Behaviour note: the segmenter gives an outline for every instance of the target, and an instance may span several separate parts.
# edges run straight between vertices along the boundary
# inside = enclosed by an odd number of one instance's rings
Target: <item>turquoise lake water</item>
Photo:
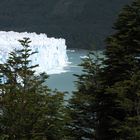
[[[72,75],[75,74],[81,74],[82,70],[81,72],[82,68],[77,65],[81,63],[81,58],[82,58],[88,54],[88,51],[86,50],[68,50],[67,53],[69,61],[70,62],[68,66],[66,67],[65,68],[66,72],[64,73],[58,74],[54,74],[50,75],[49,80],[48,78],[47,83],[49,87],[49,88],[54,89],[58,89],[60,91],[68,91],[69,93],[69,94],[76,89],[75,86],[74,81],[76,81],[76,77]]]

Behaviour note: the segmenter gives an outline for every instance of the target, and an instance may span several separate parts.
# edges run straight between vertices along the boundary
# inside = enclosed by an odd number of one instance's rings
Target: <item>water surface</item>
[[[82,67],[78,66],[81,62],[81,58],[87,55],[88,53],[88,51],[86,50],[68,50],[67,53],[69,59],[69,63],[67,67],[65,67],[66,72],[64,73],[58,74],[54,74],[50,75],[49,79],[48,79],[47,83],[49,87],[49,88],[54,89],[58,89],[60,91],[68,91],[70,93],[76,89],[74,82],[75,80],[76,82],[76,77],[72,75],[75,74],[81,74],[82,70]]]

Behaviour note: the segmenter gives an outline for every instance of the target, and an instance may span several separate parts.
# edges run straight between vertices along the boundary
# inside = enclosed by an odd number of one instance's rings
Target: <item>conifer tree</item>
[[[9,57],[5,63],[0,65],[1,82],[0,87],[0,100],[1,104],[0,113],[0,139],[9,140],[42,140],[60,140],[64,137],[63,128],[65,122],[64,119],[64,106],[63,93],[56,91],[51,91],[45,84],[46,80],[49,76],[44,73],[36,74],[35,68],[39,65],[32,65],[32,61],[30,59],[33,54],[38,52],[32,52],[29,45],[30,41],[29,38],[24,38],[23,40],[19,40],[23,48],[19,50],[15,50],[9,54]]]
[[[96,137],[96,132],[95,128],[98,126],[97,123],[97,115],[96,113],[99,108],[99,105],[97,99],[98,93],[101,91],[102,87],[99,75],[101,71],[101,60],[99,57],[99,52],[92,52],[86,57],[88,58],[83,59],[83,62],[79,65],[83,67],[83,73],[80,75],[74,75],[79,79],[76,81],[77,89],[73,94],[72,98],[69,103],[68,108],[69,113],[71,118],[70,124],[68,125],[68,129],[70,133],[71,137],[72,140],[78,140],[91,139],[95,139]]]
[[[106,112],[106,122],[107,124],[105,136],[109,139],[118,139],[116,140],[125,139],[139,139],[138,135],[139,135],[140,126],[139,117],[140,117],[138,112],[140,96],[139,98],[139,89],[138,82],[140,77],[139,76],[140,63],[139,59],[140,49],[140,22],[139,24],[140,18],[140,0],[134,0],[134,2],[130,5],[125,6],[120,14],[114,27],[116,33],[111,36],[107,39],[107,47],[105,53],[106,59],[102,65],[105,65],[103,74],[102,75],[105,87],[107,87],[104,94],[106,99],[104,102],[105,105],[104,108],[108,108],[109,111]],[[104,127],[104,123],[100,125]],[[100,135],[103,134],[101,130]],[[137,81],[136,83],[135,77]],[[134,125],[129,125],[132,124]]]
[[[119,114],[116,116],[117,114],[112,115],[112,120],[111,120],[114,125],[113,129],[112,127],[111,129],[115,131],[116,135],[116,139],[124,139],[128,140],[135,139],[140,139],[140,88],[139,84],[140,80],[140,71],[138,71],[134,73],[129,80],[125,80],[120,82],[115,83],[114,85],[107,89],[107,92],[110,94],[115,94],[117,98],[114,99],[114,103],[116,104],[116,108],[114,108],[115,112],[116,110],[120,113],[120,109],[124,110],[123,111],[122,114]]]
[[[136,140],[140,139],[140,92],[139,88],[140,74],[140,61],[139,59],[140,53],[140,1],[139,0],[135,0],[131,5],[126,5],[120,14],[114,27],[116,32],[106,39],[107,45],[105,52],[105,59],[102,64],[102,67],[95,68],[95,63],[89,63],[91,59],[85,62],[83,66],[83,71],[87,73],[78,76],[77,90],[74,94],[71,100],[69,105],[70,109],[71,123],[69,127],[73,134],[73,139],[76,140],[82,139],[111,140]]]

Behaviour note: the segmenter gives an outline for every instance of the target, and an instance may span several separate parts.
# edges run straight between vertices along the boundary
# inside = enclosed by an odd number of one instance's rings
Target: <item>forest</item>
[[[128,4],[133,0],[0,0],[0,30],[8,31],[13,30],[11,31],[23,32],[27,31],[29,32],[46,33],[50,37],[64,38],[67,40],[67,44],[68,48],[79,48],[90,49],[93,42],[99,49],[104,48],[104,44],[103,40],[114,31],[111,28],[112,24],[115,20],[119,11],[124,4]]]
[[[64,100],[65,93],[59,92],[58,90],[52,91],[45,83],[49,76],[45,73],[35,74],[34,68],[39,66],[37,65],[31,65],[30,57],[38,52],[33,52],[30,48],[31,39],[25,38],[19,41],[23,47],[19,50],[15,50],[10,53],[6,63],[0,65],[0,140],[140,140],[140,0],[134,0],[130,5],[126,5],[121,11],[114,25],[115,32],[105,39],[106,48],[103,53],[105,56],[104,60],[92,49],[87,58],[84,58],[80,65],[83,69],[83,73],[80,75],[74,75],[77,77],[76,86],[76,91],[73,91],[72,97],[68,100]]]

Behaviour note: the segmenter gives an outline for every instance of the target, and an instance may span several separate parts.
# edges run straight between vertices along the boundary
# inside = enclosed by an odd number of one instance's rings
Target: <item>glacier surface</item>
[[[37,51],[38,53],[33,55],[31,58],[33,66],[35,64],[39,64],[39,66],[40,67],[36,68],[37,73],[44,72],[45,72],[48,74],[58,74],[66,71],[64,69],[66,65],[67,67],[68,61],[68,59],[66,51],[67,48],[65,43],[65,39],[48,38],[46,34],[42,34],[30,33],[24,32],[20,33],[12,31],[7,32],[5,31],[0,31],[0,63],[4,63],[8,57],[10,52],[14,49],[20,49],[21,47],[20,43],[18,41],[19,39],[23,39],[23,37],[28,37],[32,41],[30,44],[32,51]]]

